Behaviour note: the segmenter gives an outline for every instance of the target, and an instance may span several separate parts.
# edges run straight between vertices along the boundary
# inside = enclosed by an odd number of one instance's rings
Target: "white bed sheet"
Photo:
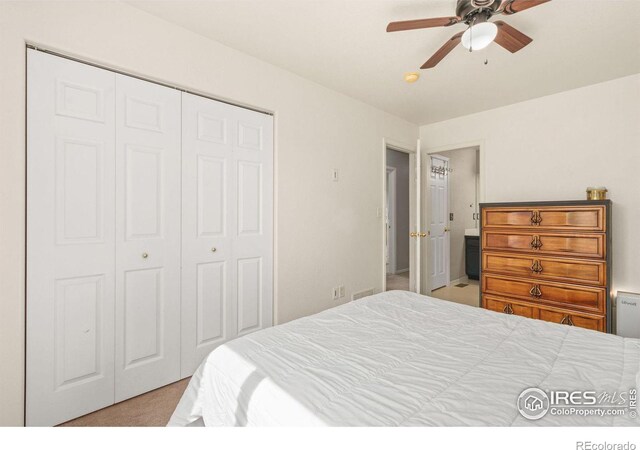
[[[497,313],[403,291],[391,291],[356,301],[307,317],[242,337],[219,347],[211,353],[197,370],[170,421],[169,426],[183,426],[198,421],[209,426],[435,426],[485,425],[494,426],[552,425],[575,426],[598,425],[640,425],[629,416],[547,416],[537,421],[527,420],[518,413],[516,402],[522,390],[529,387],[538,387],[544,390],[588,390],[622,392],[635,387],[640,364],[640,341],[592,331]]]

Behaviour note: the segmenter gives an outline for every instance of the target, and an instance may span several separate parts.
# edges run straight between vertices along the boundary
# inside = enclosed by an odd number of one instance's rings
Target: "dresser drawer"
[[[606,289],[557,283],[541,280],[532,280],[513,278],[490,274],[482,274],[482,292],[502,296],[512,297],[540,304],[545,304],[558,307],[576,309],[597,313],[604,314],[606,301]]]
[[[482,252],[482,271],[520,277],[526,277],[535,280],[539,279],[556,280],[565,283],[572,283],[606,286],[606,261],[566,259],[502,253]]]
[[[575,313],[571,311],[552,310],[548,309],[540,308],[538,312],[538,316],[540,320],[589,329],[599,331],[605,331],[605,318],[601,316],[589,316]]]
[[[483,227],[538,228],[553,230],[596,231],[606,232],[605,207],[597,205],[593,206],[570,206],[566,207],[558,206],[522,207],[488,207],[482,209],[482,219]]]
[[[543,254],[578,257],[605,258],[605,235],[598,233],[567,234],[557,233],[539,233],[535,231],[509,231],[497,229],[484,229],[482,235],[482,250],[505,251],[522,251]]]
[[[506,299],[501,299],[488,296],[483,296],[483,302],[484,308],[497,312],[508,314],[516,315],[529,318],[535,318],[536,307],[532,306],[527,306],[511,302]]]

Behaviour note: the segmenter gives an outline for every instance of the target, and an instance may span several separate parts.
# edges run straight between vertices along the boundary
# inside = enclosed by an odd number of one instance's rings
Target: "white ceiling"
[[[512,16],[498,16],[533,38],[534,42],[515,55],[494,44],[482,51],[470,54],[460,45],[434,69],[422,71],[420,80],[413,85],[403,82],[404,72],[417,70],[450,36],[465,29],[463,25],[434,29],[385,33],[388,21],[455,15],[456,0],[342,0],[238,0],[232,1],[208,0],[135,0],[128,3],[152,14],[295,73],[415,123],[426,124],[551,94],[640,72],[640,0],[556,0]]]

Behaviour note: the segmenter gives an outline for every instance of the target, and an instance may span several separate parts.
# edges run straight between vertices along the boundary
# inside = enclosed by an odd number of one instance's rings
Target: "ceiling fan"
[[[387,32],[391,32],[438,27],[447,27],[460,23],[464,23],[468,26],[467,30],[456,34],[451,38],[427,61],[422,65],[421,69],[433,68],[460,43],[470,51],[479,50],[486,47],[493,41],[512,53],[517,52],[532,42],[531,38],[502,21],[490,22],[489,20],[492,16],[501,14],[511,15],[551,1],[552,0],[457,0],[456,16],[392,22],[387,26]]]

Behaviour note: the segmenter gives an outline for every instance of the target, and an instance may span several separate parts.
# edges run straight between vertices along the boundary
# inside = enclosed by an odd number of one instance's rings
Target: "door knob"
[[[418,233],[414,232],[411,232],[410,235],[410,237],[418,237]]]
[[[217,248],[216,247],[212,247],[211,250],[211,251],[215,253],[217,250]]]
[[[142,257],[143,259],[147,259],[149,255],[147,254],[149,253],[144,252],[143,254],[142,252]]]
[[[450,228],[446,227],[444,228],[444,232],[449,232],[450,230]]]
[[[427,233],[422,232],[418,234],[420,235],[418,236],[422,237],[426,237],[427,235]]]

